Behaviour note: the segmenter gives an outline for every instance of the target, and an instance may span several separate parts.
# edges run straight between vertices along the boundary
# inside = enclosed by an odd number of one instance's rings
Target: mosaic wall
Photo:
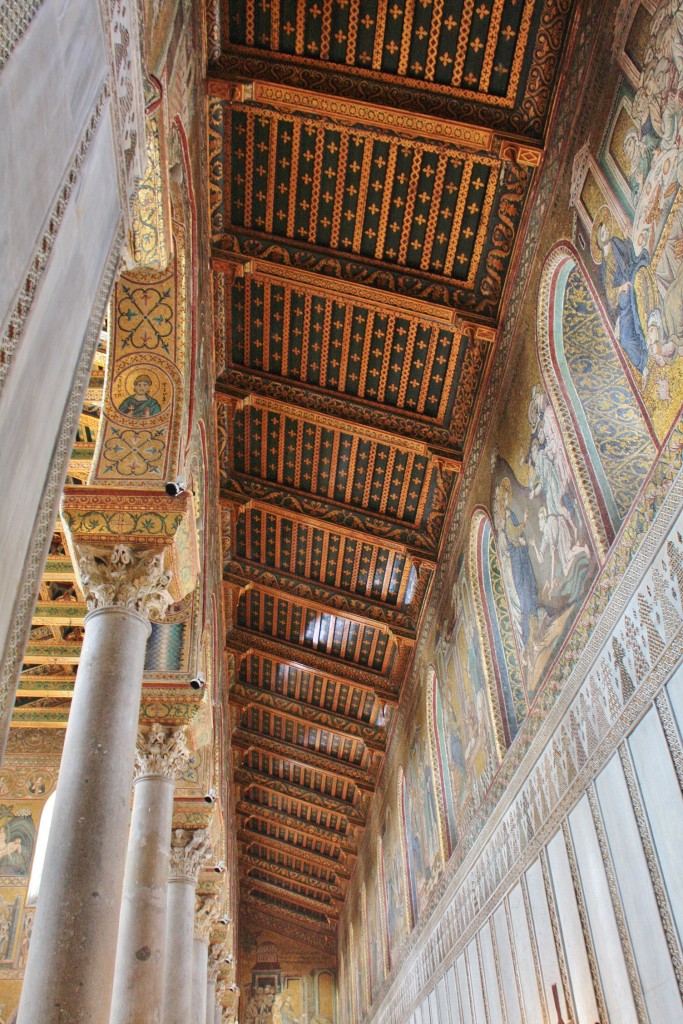
[[[253,1024],[333,1024],[336,1020],[336,979],[334,957],[328,957],[293,939],[285,944],[281,937],[260,929],[257,922],[253,921],[242,930],[240,949],[240,1020]],[[314,959],[319,969],[310,970]]]
[[[63,730],[42,731],[23,729],[11,732],[0,776],[0,1021],[7,1024],[18,1005],[35,910],[35,894],[28,891],[35,888],[36,878],[33,873],[37,839],[44,807],[56,786],[63,736]]]
[[[564,152],[553,153],[531,210],[530,237],[541,224],[535,260],[512,293],[492,375],[502,397],[496,410],[486,410],[471,458],[476,467],[462,491],[407,689],[409,693],[342,920],[340,946],[340,1003],[343,1019],[413,1020],[448,1020],[437,1000],[450,1007],[451,1020],[503,1020],[500,958],[488,956],[479,936],[462,975],[417,1006],[423,980],[404,965],[419,961],[429,977],[481,910],[477,891],[470,892],[469,914],[455,921],[447,941],[439,931],[443,894],[462,873],[479,836],[506,796],[513,775],[559,699],[577,657],[593,639],[595,625],[673,483],[681,463],[680,415],[683,402],[683,140],[683,22],[676,6],[666,3],[630,3],[604,13],[602,24],[586,31],[567,79],[558,122],[575,117]],[[556,973],[536,951],[540,1001],[527,1020],[576,1019],[571,979],[558,960]],[[614,639],[610,650],[614,670],[642,679],[625,642]],[[592,984],[601,1007],[578,1019],[626,1020],[607,1012],[597,966]],[[579,60],[588,35],[596,42],[592,62],[592,80]],[[554,800],[539,795],[534,824],[545,821]],[[590,699],[578,712],[575,727],[584,734]],[[679,932],[669,948],[673,965],[681,961]],[[562,946],[561,926],[556,919],[546,937]],[[539,884],[548,888],[552,872],[544,861]],[[369,994],[353,1011],[355,991]],[[636,688],[627,682],[622,710]],[[642,642],[631,622],[632,646]],[[582,105],[575,90],[587,85]],[[551,897],[544,914],[557,913]],[[508,871],[519,849],[504,862]]]

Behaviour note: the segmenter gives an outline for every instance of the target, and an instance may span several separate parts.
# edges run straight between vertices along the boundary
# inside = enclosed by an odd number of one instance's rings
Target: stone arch
[[[469,547],[469,564],[471,588],[477,623],[477,628],[498,752],[500,759],[512,742],[529,709],[522,679],[518,652],[510,618],[510,611],[498,559],[496,543],[490,515],[486,509],[476,508],[472,518]]]
[[[645,408],[614,337],[598,296],[583,268],[578,252],[567,242],[560,242],[548,254],[541,277],[537,308],[538,355],[543,382],[559,426],[577,487],[597,549],[604,558],[656,455],[657,442]],[[609,401],[600,403],[601,394],[609,394]]]

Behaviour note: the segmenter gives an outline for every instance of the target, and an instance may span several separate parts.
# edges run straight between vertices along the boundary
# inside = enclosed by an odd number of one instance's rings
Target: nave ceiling
[[[331,944],[387,748],[451,504],[457,491],[495,343],[507,278],[513,273],[524,209],[542,159],[570,5],[539,0],[444,4],[434,0],[225,2],[214,4],[209,17],[208,135],[217,411],[227,650],[232,660],[233,767],[239,844],[241,921]]]
[[[385,756],[450,508],[459,485],[496,341],[507,280],[514,269],[525,208],[542,160],[570,8],[568,0],[466,0],[448,5],[435,0],[217,2],[208,6],[208,198],[211,228],[217,424],[226,642],[231,668],[232,755],[242,922],[334,950],[336,928]],[[86,609],[76,598],[73,569],[58,531],[54,539],[28,645],[13,724],[65,726]],[[71,482],[88,480],[102,402],[105,338],[96,363],[69,471]]]

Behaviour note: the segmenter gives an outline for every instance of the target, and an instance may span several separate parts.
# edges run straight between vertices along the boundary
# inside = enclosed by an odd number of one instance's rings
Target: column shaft
[[[171,878],[168,888],[168,897],[166,943],[166,962],[164,970],[164,981],[163,1020],[164,1024],[188,1024],[192,1019],[192,1001],[193,991],[192,984],[195,898],[196,881],[188,878]]]
[[[109,1018],[130,809],[130,798],[146,642],[150,629],[147,619],[133,610],[110,606],[87,614],[85,633],[63,753],[54,811],[18,1017],[19,1024],[108,1024]]]
[[[162,1010],[168,881],[174,788],[173,778],[160,776],[138,778],[134,786],[134,798],[121,912],[111,1016],[111,1024],[160,1024]]]
[[[215,1024],[216,990],[216,979],[209,976],[207,985],[206,1002],[205,1024]]]
[[[192,996],[192,1011],[191,1024],[206,1024],[207,987],[208,977],[208,939],[195,936],[193,942]]]

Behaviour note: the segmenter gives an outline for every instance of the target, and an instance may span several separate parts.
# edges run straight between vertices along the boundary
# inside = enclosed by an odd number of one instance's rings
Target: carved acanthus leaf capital
[[[155,722],[147,729],[139,731],[137,745],[135,767],[135,780],[150,776],[162,776],[175,781],[180,777],[189,759],[189,752],[185,742],[185,728],[172,729]]]
[[[192,830],[176,829],[173,838],[170,857],[170,879],[186,879],[196,883],[203,865],[211,857],[211,845],[208,830]]]
[[[111,549],[81,549],[78,562],[79,580],[89,610],[114,606],[137,611],[147,616],[153,615],[157,619],[162,619],[173,600],[168,588],[173,574],[165,568],[165,551],[157,549],[138,549],[122,544],[117,544]]]
[[[225,966],[228,953],[228,943],[224,941],[211,943],[209,950],[208,970],[209,974],[209,980],[216,982],[218,980],[221,970]]]
[[[198,897],[195,910],[195,925],[194,932],[195,936],[208,942],[211,932],[217,921],[220,912],[219,899],[217,895],[208,895],[210,896]]]

